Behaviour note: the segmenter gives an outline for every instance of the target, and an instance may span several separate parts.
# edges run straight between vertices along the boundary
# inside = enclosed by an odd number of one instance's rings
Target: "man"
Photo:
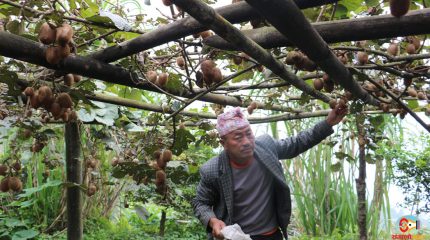
[[[220,142],[224,149],[219,155],[211,159],[200,168],[201,178],[193,204],[195,214],[206,228],[208,233],[208,239],[223,239],[221,231],[226,225],[239,224],[244,232],[250,235],[253,240],[261,240],[265,239],[282,240],[283,236],[288,239],[286,229],[290,221],[291,209],[291,202],[290,191],[285,179],[283,171],[279,160],[292,158],[312,147],[333,133],[332,127],[340,122],[346,114],[348,110],[346,106],[338,104],[328,115],[326,120],[319,122],[311,129],[303,131],[296,136],[280,140],[276,140],[269,136],[265,135],[255,138],[248,122],[239,107],[218,116],[217,123],[217,128],[220,138]]]

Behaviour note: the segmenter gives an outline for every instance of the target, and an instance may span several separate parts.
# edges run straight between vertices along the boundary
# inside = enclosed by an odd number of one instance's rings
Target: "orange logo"
[[[412,216],[403,216],[399,221],[399,228],[402,233],[407,233],[414,229],[417,230],[421,229],[420,228],[420,222],[416,217]]]

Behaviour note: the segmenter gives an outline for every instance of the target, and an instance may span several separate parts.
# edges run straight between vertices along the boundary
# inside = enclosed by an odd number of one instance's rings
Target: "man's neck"
[[[250,165],[253,161],[254,159],[253,157],[246,159],[234,159],[230,157],[229,159],[230,161],[231,166],[235,168],[245,168]]]

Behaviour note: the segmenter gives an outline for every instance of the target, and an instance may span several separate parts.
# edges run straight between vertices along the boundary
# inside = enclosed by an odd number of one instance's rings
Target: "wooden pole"
[[[82,183],[81,166],[81,161],[79,160],[80,154],[80,137],[78,124],[75,122],[65,124],[65,132],[66,154],[66,166],[67,182],[76,184],[80,185]],[[81,192],[79,187],[75,186],[67,187],[67,240],[79,240],[83,239],[82,203]]]
[[[358,217],[357,221],[360,235],[360,240],[367,240],[367,213],[366,190],[366,172],[365,149],[366,144],[365,137],[364,125],[363,127],[365,117],[364,114],[358,114],[356,117],[356,123],[358,134],[359,156],[359,176],[356,180],[357,200],[358,202],[357,206],[358,210]]]

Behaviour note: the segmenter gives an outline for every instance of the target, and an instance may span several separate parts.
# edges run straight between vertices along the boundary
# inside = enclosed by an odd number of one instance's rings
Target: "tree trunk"
[[[66,159],[66,164],[67,182],[77,184],[81,184],[82,180],[81,169],[81,163],[79,159],[80,155],[80,136],[78,127],[77,123],[67,123],[65,126]],[[79,187],[75,186],[67,187],[67,240],[79,240],[83,239],[82,207],[81,191]]]
[[[365,118],[363,114],[356,115],[356,122],[358,133],[359,155],[359,177],[356,181],[356,186],[358,202],[358,221],[357,219],[360,237],[360,240],[367,240],[367,230],[366,221],[367,215],[366,192],[366,181],[365,183],[366,175],[365,147],[366,142],[363,123]]]
[[[164,236],[165,230],[166,215],[166,211],[164,210],[162,210],[162,214],[161,216],[160,223],[159,236],[162,237]]]

